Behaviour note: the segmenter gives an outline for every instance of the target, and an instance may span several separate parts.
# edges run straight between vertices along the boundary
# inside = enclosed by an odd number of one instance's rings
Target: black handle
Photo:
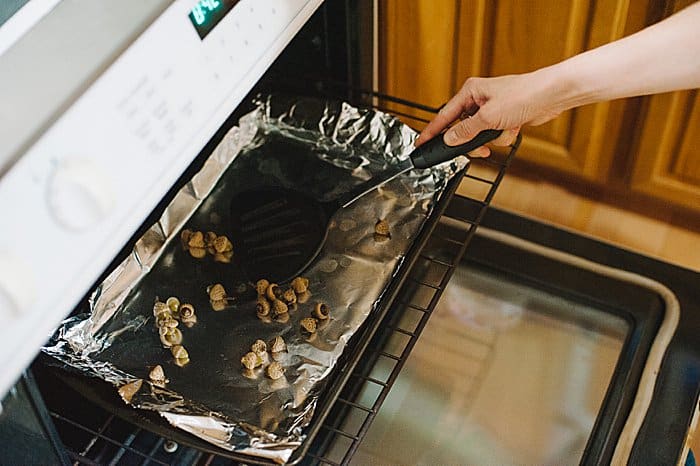
[[[444,134],[439,135],[416,149],[409,155],[415,168],[421,169],[431,167],[446,161],[450,160],[456,156],[465,154],[495,139],[502,134],[502,130],[495,130],[491,129],[482,131],[473,139],[463,144],[455,146],[450,146],[445,143],[443,138]]]

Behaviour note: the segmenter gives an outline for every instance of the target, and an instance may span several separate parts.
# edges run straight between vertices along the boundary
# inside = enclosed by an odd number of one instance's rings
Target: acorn
[[[256,304],[256,312],[259,318],[260,317],[264,317],[269,315],[271,310],[271,307],[269,302],[263,297],[259,297]]]
[[[301,320],[300,324],[302,332],[308,334],[314,334],[317,329],[317,319],[310,317],[308,317]]]
[[[299,277],[295,277],[290,284],[293,290],[298,294],[303,293],[308,290],[309,282],[309,278]]]
[[[284,375],[284,369],[282,365],[278,362],[274,361],[267,367],[266,374],[270,379],[275,380],[282,378]]]
[[[330,314],[330,308],[324,303],[318,302],[320,303],[317,303],[314,309],[313,314],[317,319],[321,320],[325,320],[329,318]]]
[[[264,279],[261,279],[256,282],[255,287],[256,291],[259,296],[265,295],[266,291],[270,284],[268,280]]]

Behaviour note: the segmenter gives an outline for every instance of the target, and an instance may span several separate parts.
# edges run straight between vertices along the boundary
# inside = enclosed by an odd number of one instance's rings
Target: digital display
[[[199,0],[188,15],[192,23],[200,38],[202,39],[214,29],[215,27],[224,17],[240,0]]]

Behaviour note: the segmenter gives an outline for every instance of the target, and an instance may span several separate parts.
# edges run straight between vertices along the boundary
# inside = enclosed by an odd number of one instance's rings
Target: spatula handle
[[[414,150],[410,155],[415,168],[421,169],[431,167],[451,159],[459,155],[463,155],[495,139],[502,134],[502,130],[483,130],[473,139],[463,144],[455,146],[450,146],[445,143],[442,134],[436,137]]]

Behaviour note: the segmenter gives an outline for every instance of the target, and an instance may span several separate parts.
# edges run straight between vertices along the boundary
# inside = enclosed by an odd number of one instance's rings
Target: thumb
[[[478,111],[474,115],[461,121],[450,128],[445,134],[443,138],[446,144],[450,146],[454,146],[466,143],[475,137],[480,132],[486,129],[490,129],[488,123],[483,118]]]

